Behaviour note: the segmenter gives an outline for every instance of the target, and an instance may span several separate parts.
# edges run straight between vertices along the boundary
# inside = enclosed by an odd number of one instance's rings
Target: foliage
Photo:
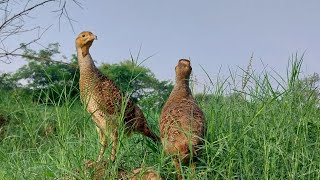
[[[63,97],[64,92],[70,92],[66,95],[74,98],[78,96],[78,88],[79,71],[77,67],[77,63],[75,58],[72,59],[70,63],[64,63],[61,61],[54,60],[56,56],[60,54],[59,49],[59,45],[56,43],[52,44],[49,44],[47,48],[37,51],[27,48],[27,46],[23,46],[24,52],[23,57],[29,62],[19,69],[17,71],[13,76],[15,80],[20,82],[24,82],[24,85],[20,83],[20,86],[24,86],[25,88],[33,91],[34,100],[42,102],[51,103],[53,101],[57,102],[62,100],[67,97]]]
[[[301,80],[298,86],[298,92],[299,92],[303,93],[301,95],[305,102],[306,101],[312,100],[316,101],[316,103],[320,105],[320,94],[319,87],[320,79],[319,74],[315,73]]]
[[[114,81],[117,86],[123,91],[125,92],[132,93],[132,97],[139,99],[145,94],[146,94],[151,87],[157,82],[157,79],[155,78],[153,73],[148,69],[144,67],[140,66],[138,66],[133,62],[129,60],[126,60],[119,63],[113,64],[102,64],[99,68],[107,77]]]
[[[165,101],[168,97],[171,92],[173,85],[168,81],[161,81],[155,78],[155,77],[151,70],[143,66],[139,66],[134,62],[130,60],[126,60],[119,63],[111,64],[102,64],[99,68],[107,77],[114,81],[117,86],[124,92],[131,94],[132,98],[136,101],[140,102],[140,105],[144,108],[150,109],[148,108],[162,107]]]
[[[2,73],[4,74],[0,74],[0,89],[7,90],[11,90],[17,87],[16,81],[15,81],[10,73]]]

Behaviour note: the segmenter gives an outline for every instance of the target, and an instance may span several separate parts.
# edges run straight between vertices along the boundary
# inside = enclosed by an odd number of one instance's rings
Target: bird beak
[[[95,34],[91,33],[90,36],[89,41],[92,41],[97,40],[97,36]]]

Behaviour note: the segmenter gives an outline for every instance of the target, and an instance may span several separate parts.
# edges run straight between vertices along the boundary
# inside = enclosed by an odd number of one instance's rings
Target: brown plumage
[[[162,178],[159,173],[151,168],[147,167],[148,168],[137,168],[130,172],[128,172],[123,169],[119,168],[118,171],[118,180],[162,180]],[[93,179],[96,180],[102,180],[109,176],[106,173],[107,163],[106,161],[102,161],[98,163],[93,170]]]
[[[202,143],[202,139],[204,135],[204,122],[205,118],[203,112],[196,103],[191,93],[189,86],[189,80],[192,69],[190,61],[185,59],[181,59],[175,68],[176,74],[176,82],[174,87],[162,111],[160,118],[160,131],[161,141],[164,147],[166,153],[173,156],[179,179],[182,179],[179,160],[183,163],[188,162],[191,158],[195,156],[199,147],[198,146]]]
[[[118,168],[117,177],[118,178],[115,178],[115,174],[111,174],[112,172],[107,171],[107,161],[102,160],[101,162],[95,163],[95,166],[87,167],[83,169],[82,170],[86,178],[84,179],[92,178],[90,179],[97,180],[103,180],[107,178],[113,177],[113,179],[124,180],[162,180],[162,178],[158,172],[154,170],[150,167],[142,168],[137,168],[129,172],[121,168]],[[74,170],[73,174],[69,173],[68,173],[61,177],[62,180],[75,180],[80,178],[75,178],[84,175],[78,170]]]
[[[115,84],[98,70],[94,63],[89,51],[92,44],[96,37],[93,33],[87,31],[80,33],[76,39],[76,45],[78,61],[80,69],[80,78],[79,82],[81,99],[86,106],[87,111],[91,113],[93,119],[96,124],[100,137],[100,142],[102,145],[97,161],[101,161],[107,144],[107,137],[106,139],[107,132],[110,133],[112,141],[112,151],[111,160],[115,160],[116,149],[118,138],[118,134],[117,130],[118,124],[118,120],[121,116],[121,112],[124,112],[123,123],[125,124],[126,132],[134,131],[139,132],[155,141],[159,141],[159,137],[154,134],[150,129],[144,116],[140,108],[136,105],[133,102],[130,98],[126,98]]]

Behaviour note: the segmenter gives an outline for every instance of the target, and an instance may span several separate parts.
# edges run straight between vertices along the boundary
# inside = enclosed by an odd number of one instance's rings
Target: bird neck
[[[83,57],[81,48],[77,48],[77,52],[78,62],[80,70],[80,74],[86,74],[93,71],[96,71],[97,69],[89,52],[85,57]]]
[[[172,92],[170,96],[185,98],[192,97],[190,88],[189,87],[189,80],[187,79],[176,79],[176,82]]]

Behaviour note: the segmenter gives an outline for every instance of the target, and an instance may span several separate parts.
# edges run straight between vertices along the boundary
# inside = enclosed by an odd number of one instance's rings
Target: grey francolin
[[[161,141],[163,145],[165,151],[168,155],[172,155],[177,171],[178,179],[182,179],[180,163],[185,163],[187,162],[196,155],[200,145],[201,145],[204,134],[204,125],[205,119],[204,114],[195,101],[191,93],[189,86],[189,80],[192,69],[191,65],[189,60],[185,59],[181,59],[175,68],[176,76],[176,80],[175,85],[161,113],[160,118],[160,133]]]
[[[76,46],[79,68],[80,66],[80,78],[79,83],[81,100],[86,106],[87,111],[92,114],[92,118],[96,125],[100,138],[101,147],[97,162],[99,162],[102,158],[107,145],[107,135],[110,135],[112,142],[112,149],[111,160],[115,161],[116,150],[118,139],[118,121],[121,116],[121,111],[123,115],[123,124],[127,133],[134,131],[139,132],[155,141],[160,141],[159,137],[154,134],[150,129],[144,116],[140,108],[129,98],[125,98],[124,94],[120,90],[110,79],[101,73],[95,65],[89,51],[93,41],[97,39],[93,33],[86,31],[80,33],[76,39]],[[92,165],[96,162],[93,162],[88,165]]]
[[[137,168],[132,171],[133,172],[128,172],[123,169],[119,168],[118,171],[118,180],[162,180],[162,178],[159,173],[151,168]],[[93,174],[94,175],[93,179],[96,180],[101,180],[106,179],[107,175],[108,177],[106,170],[107,162],[105,161],[101,161],[95,168]]]

